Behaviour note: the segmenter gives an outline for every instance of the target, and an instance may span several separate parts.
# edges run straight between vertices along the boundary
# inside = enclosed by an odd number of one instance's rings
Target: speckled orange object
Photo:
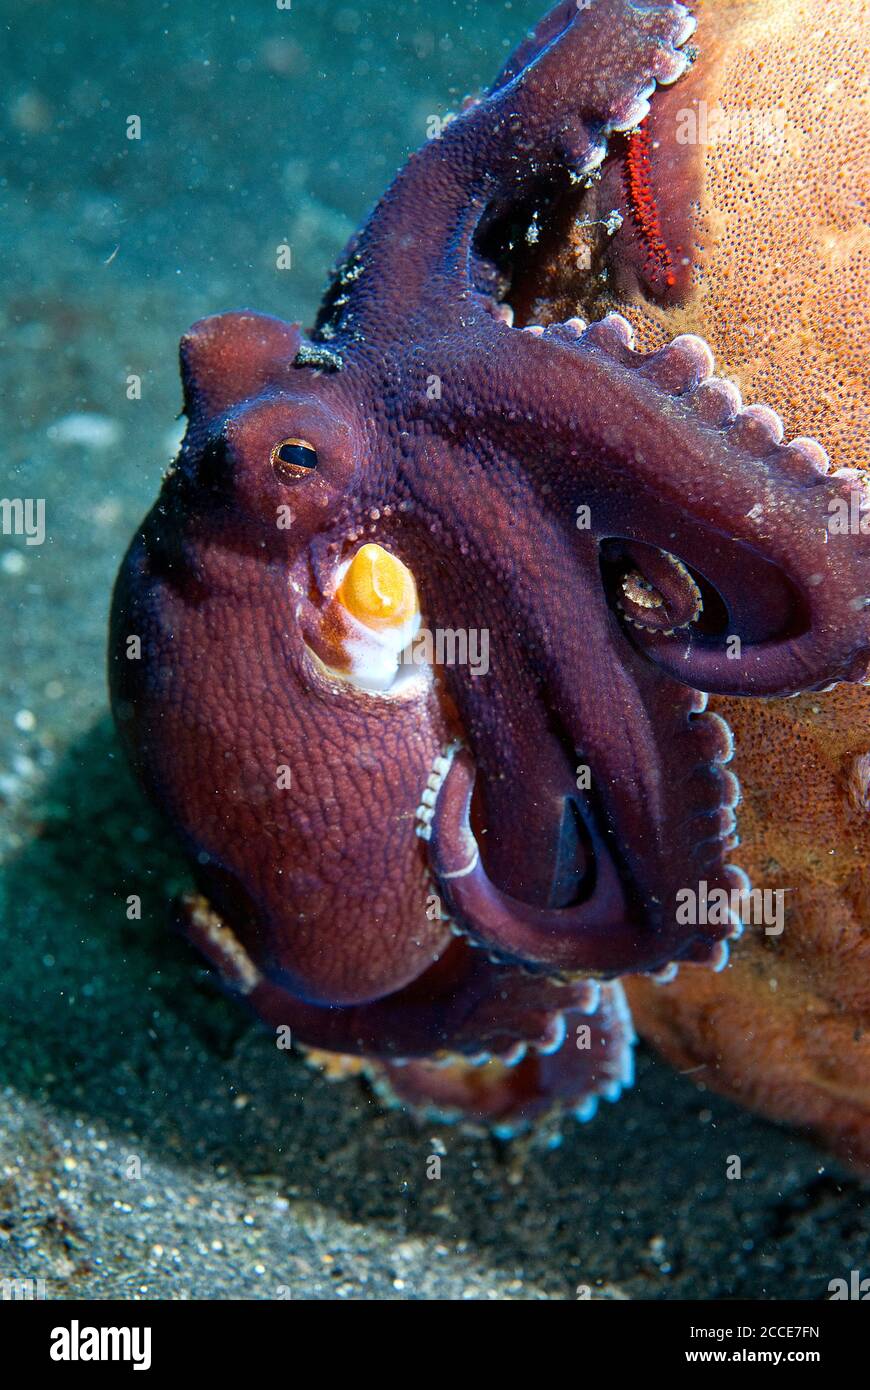
[[[627,983],[637,1029],[681,1069],[699,1068],[695,1079],[771,1117],[814,1129],[825,1141],[862,1166],[870,1165],[870,812],[859,808],[850,790],[870,741],[870,696],[864,687],[841,687],[832,693],[734,710],[734,702],[714,702],[731,720],[737,747],[734,763],[745,796],[738,815],[742,842],[734,856],[758,886],[785,890],[785,917],[782,935],[766,935],[763,926],[750,926],[733,951],[730,966],[720,975],[686,965],[672,984],[660,987],[638,978]]]
[[[870,237],[866,220],[870,181],[867,86],[870,9],[866,3],[784,0],[732,4],[707,2],[693,7],[699,19],[693,100],[757,117],[780,110],[781,138],[771,147],[733,139],[705,150],[697,225],[700,241],[696,289],[684,307],[651,309],[621,304],[647,342],[685,328],[706,336],[716,352],[718,369],[738,382],[747,401],[762,397],[783,415],[789,434],[815,434],[829,450],[834,466],[867,466]],[[632,980],[628,991],[639,1030],[681,1068],[698,1068],[702,1082],[774,1118],[810,1128],[855,1163],[870,1168],[870,689],[840,686],[833,692],[782,702],[711,701],[732,725],[737,749],[733,766],[744,790],[739,822],[742,843],[733,856],[759,886],[785,889],[786,919],[780,937],[750,926],[721,976],[690,966],[668,987]]]
[[[658,92],[652,108],[653,175],[667,239],[681,238],[697,268],[685,301],[668,305],[622,296],[605,286],[582,306],[593,317],[615,306],[632,318],[640,347],[658,347],[679,330],[706,336],[717,353],[717,369],[735,379],[747,401],[762,400],[783,414],[789,428],[822,438],[838,466],[866,466],[870,416],[866,346],[870,327],[870,229],[866,220],[870,176],[870,4],[862,0],[701,0],[690,6],[698,19],[695,66],[678,84]],[[689,203],[688,236],[668,224],[668,213]]]

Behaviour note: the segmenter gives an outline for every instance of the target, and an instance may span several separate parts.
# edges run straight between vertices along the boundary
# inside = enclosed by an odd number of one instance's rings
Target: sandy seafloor
[[[0,539],[0,771],[3,933],[0,966],[0,1277],[44,1278],[49,1298],[378,1298],[572,1299],[583,1284],[601,1298],[825,1298],[829,1279],[870,1266],[861,1185],[806,1141],[738,1111],[642,1052],[636,1089],[584,1128],[569,1124],[561,1148],[502,1143],[383,1111],[362,1082],[331,1083],[276,1047],[212,982],[187,946],[167,931],[166,903],[185,867],[127,775],[107,716],[103,642],[111,582],[130,534],[154,496],[178,435],[177,338],[201,314],[244,305],[310,321],[331,260],[408,151],[426,137],[426,121],[494,74],[508,47],[537,16],[544,2],[348,4],[295,0],[289,14],[262,0],[211,5],[134,0],[2,0],[2,494],[46,499],[49,535],[41,547]],[[275,270],[275,246],[293,245],[294,270]],[[143,895],[143,921],[126,920],[127,894]],[[426,1180],[427,1155],[442,1153],[442,1179]],[[126,400],[127,374],[142,376],[142,400]],[[128,115],[142,116],[142,140],[124,138]],[[725,1180],[728,1155],[741,1156],[743,1179]]]

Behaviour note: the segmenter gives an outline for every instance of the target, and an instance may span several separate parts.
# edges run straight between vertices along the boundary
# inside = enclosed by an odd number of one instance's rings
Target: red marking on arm
[[[624,155],[628,206],[646,249],[645,269],[653,283],[661,277],[670,289],[676,282],[672,255],[663,235],[653,184],[651,153],[652,142],[648,116],[628,138]]]

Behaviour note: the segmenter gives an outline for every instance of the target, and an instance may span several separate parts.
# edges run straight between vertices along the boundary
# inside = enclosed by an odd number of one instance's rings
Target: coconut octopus
[[[824,55],[827,29],[791,17],[820,6],[562,0],[520,45],[486,95],[468,103],[407,164],[344,253],[312,331],[255,312],[228,312],[195,324],[180,345],[187,433],[155,505],[133,540],[114,588],[109,672],[117,729],[144,786],[181,838],[198,886],[177,903],[177,922],[234,994],[336,1071],[363,1064],[385,1096],[513,1133],[548,1115],[588,1116],[631,1081],[634,1035],[623,980],[644,1028],[673,1057],[707,1063],[710,1081],[771,1113],[837,1130],[833,1115],[861,1105],[849,1091],[849,1024],[868,1003],[866,690],[859,686],[870,669],[870,544],[854,424],[831,425],[863,367],[841,327],[858,300],[843,293],[843,263],[866,254],[848,191],[828,190],[824,215],[815,203],[825,137],[792,123],[802,85],[782,83],[784,36]],[[708,102],[781,103],[785,154],[718,145],[697,133]],[[781,217],[790,160],[801,158],[819,239],[807,253],[840,279],[836,304]],[[750,925],[735,967],[724,970],[750,900],[748,868],[765,884],[794,889],[784,932]],[[822,1114],[806,1074],[824,992],[818,1049],[834,1048]],[[734,728],[749,838],[737,855]],[[738,378],[786,415],[792,442],[770,403],[743,405]],[[801,787],[795,755],[811,758],[813,787]],[[849,67],[816,63],[819,85]],[[845,365],[832,388],[828,364],[843,348]],[[771,950],[784,986],[769,990]]]

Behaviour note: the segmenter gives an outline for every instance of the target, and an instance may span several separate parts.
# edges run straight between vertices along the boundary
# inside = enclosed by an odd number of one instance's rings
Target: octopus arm
[[[615,596],[614,608],[626,617],[625,634],[660,670],[695,690],[737,695],[782,696],[866,678],[870,667],[870,534],[867,527],[844,524],[843,515],[867,517],[866,484],[850,470],[835,470],[816,440],[783,441],[783,421],[764,405],[744,406],[734,385],[713,377],[713,356],[703,339],[684,334],[653,354],[633,351],[630,325],[616,314],[584,330],[566,325],[524,334],[499,323],[487,327],[489,371],[469,400],[466,425],[490,440],[492,449],[519,451],[543,481],[557,478],[566,524],[573,526],[578,504],[589,505],[588,538],[604,555],[620,547],[631,563],[619,577],[634,576]],[[646,583],[670,621],[644,615],[636,581]]]
[[[681,48],[696,24],[681,4],[638,4],[623,0],[595,0],[586,7],[560,2],[518,50],[493,88],[479,101],[470,101],[405,166],[348,248],[316,327],[322,338],[379,341],[389,332],[399,339],[410,308],[440,314],[458,306],[473,280],[474,237],[486,210],[524,195],[546,174],[565,169],[578,179],[594,172],[605,158],[609,134],[633,129],[646,115],[655,85],[673,83],[689,65]],[[402,247],[402,276],[395,275],[396,246]]]

